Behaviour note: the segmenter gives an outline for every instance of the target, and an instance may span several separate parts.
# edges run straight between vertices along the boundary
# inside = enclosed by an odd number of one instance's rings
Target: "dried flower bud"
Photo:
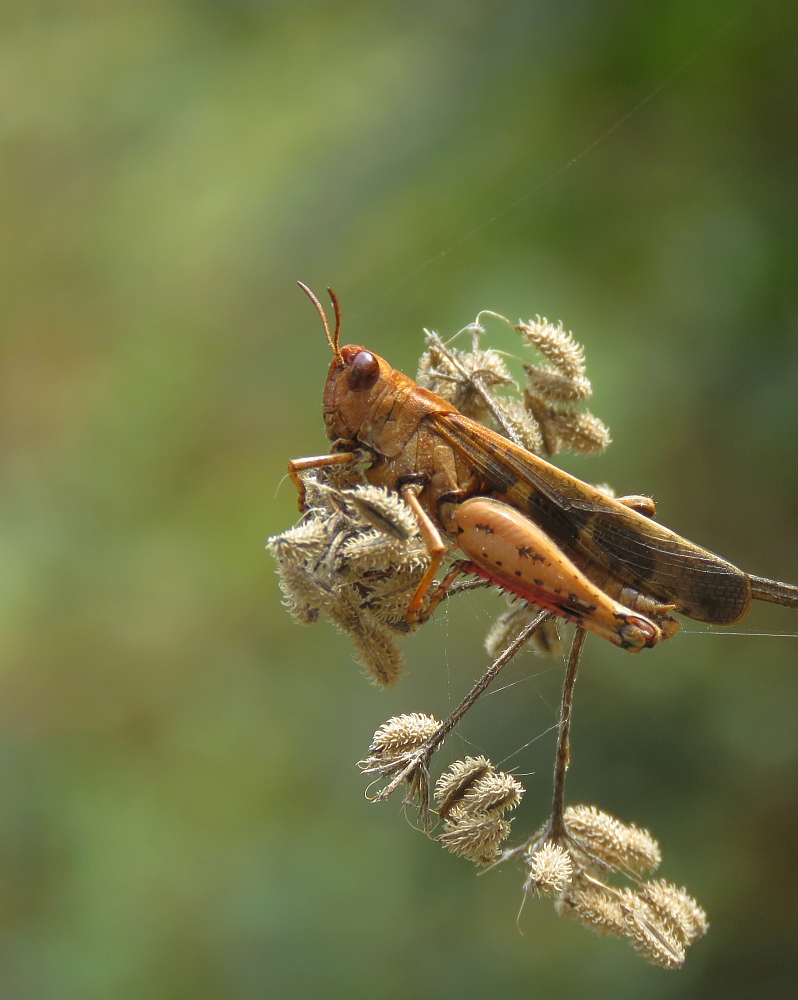
[[[545,840],[550,829],[549,823],[530,841],[526,851],[528,875],[524,890],[558,896],[556,912],[578,918],[595,933],[626,939],[647,961],[665,968],[678,968],[685,962],[685,948],[707,932],[708,924],[705,912],[684,889],[661,880],[645,882],[636,890],[608,885],[598,874],[602,869],[622,872],[636,881],[640,872],[656,867],[660,860],[659,845],[647,831],[623,823],[593,806],[581,805],[567,808],[563,815],[566,831],[566,844],[556,844]],[[558,881],[547,874],[563,862],[558,850],[562,852],[573,866],[573,874]]]
[[[548,841],[527,857],[528,874],[524,887],[526,893],[534,892],[542,896],[554,896],[560,894],[573,877],[573,867],[570,856],[563,847],[551,841]]]
[[[543,406],[558,407],[583,401],[592,395],[592,385],[584,374],[562,374],[547,367],[539,367],[526,363],[523,366],[526,377],[525,384],[526,388],[525,399],[530,409]]]
[[[536,421],[526,410],[518,397],[497,395],[496,389],[510,387],[517,392],[518,388],[500,355],[493,351],[482,351],[475,346],[471,353],[466,353],[447,347],[436,334],[425,331],[430,348],[423,358],[419,370],[420,384],[435,391],[466,415],[496,429],[515,443],[532,451],[538,451],[541,445],[541,437]],[[470,328],[475,339],[484,331],[477,324]]]
[[[660,846],[650,833],[633,825],[627,825],[593,806],[578,805],[569,807],[565,810],[564,821],[567,832],[585,851],[589,858],[593,858],[610,869],[624,871],[636,875],[655,870],[661,862]]]
[[[362,469],[355,461],[354,463],[309,470],[300,474],[305,487],[305,502],[306,510],[312,513],[316,508],[327,512],[335,507],[334,494],[342,490],[366,484]]]
[[[306,625],[316,621],[322,608],[335,598],[335,590],[315,573],[312,568],[328,549],[333,535],[330,529],[332,518],[326,521],[316,518],[312,518],[281,534],[270,539],[267,544],[268,549],[278,563],[280,587],[283,593],[283,602],[296,621]]]

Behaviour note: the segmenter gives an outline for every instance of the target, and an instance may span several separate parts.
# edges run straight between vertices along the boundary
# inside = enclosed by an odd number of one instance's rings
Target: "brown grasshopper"
[[[367,482],[397,491],[414,513],[431,562],[408,605],[407,621],[427,618],[458,573],[471,572],[630,651],[636,652],[672,635],[680,627],[671,610],[701,622],[731,626],[747,615],[752,599],[798,608],[798,587],[750,575],[656,522],[653,501],[641,496],[611,498],[459,412],[454,406],[416,383],[363,346],[339,346],[341,311],[335,294],[328,288],[337,321],[332,334],[323,307],[308,287],[299,283],[320,314],[333,355],[323,395],[323,416],[332,447],[331,454],[292,460],[287,469],[299,492],[299,510],[305,509],[301,471],[356,462],[364,463]],[[425,599],[446,553],[457,546],[468,559],[455,564],[424,608]]]

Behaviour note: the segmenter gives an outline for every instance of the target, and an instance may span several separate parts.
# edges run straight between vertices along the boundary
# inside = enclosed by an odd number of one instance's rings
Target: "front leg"
[[[436,575],[447,549],[439,531],[422,507],[418,499],[418,494],[423,487],[418,484],[411,483],[400,488],[400,495],[415,515],[424,544],[430,557],[430,565],[418,586],[407,608],[406,617],[407,622],[412,624],[417,620],[424,598]]]
[[[300,473],[307,470],[340,465],[356,461],[359,457],[356,452],[339,452],[318,456],[301,458],[289,461],[287,468],[288,474],[298,491],[298,508],[300,512],[304,512],[306,491],[304,482],[301,477]]]

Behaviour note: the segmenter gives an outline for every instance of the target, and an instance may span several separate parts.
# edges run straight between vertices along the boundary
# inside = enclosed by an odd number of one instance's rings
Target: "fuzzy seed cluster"
[[[437,839],[448,851],[482,865],[490,865],[500,857],[502,843],[510,833],[510,822],[504,818],[504,813],[517,807],[524,792],[522,784],[512,775],[495,770],[489,759],[481,755],[457,761],[436,781],[435,798],[439,817],[443,820],[443,828]]]
[[[395,682],[403,670],[403,661],[397,639],[412,630],[404,618],[410,600],[430,561],[412,512],[396,493],[368,484],[359,471],[320,470],[303,475],[306,491],[306,513],[297,526],[268,540],[267,547],[277,562],[280,583],[286,607],[298,623],[314,623],[323,613],[352,638],[356,656],[376,683],[385,686]]]
[[[449,401],[467,416],[493,427],[517,444],[537,454],[550,456],[565,450],[586,455],[600,453],[610,444],[609,430],[590,412],[575,408],[591,396],[592,388],[586,374],[583,350],[561,323],[554,324],[541,317],[516,324],[497,314],[489,314],[519,333],[525,346],[536,350],[543,359],[543,364],[524,363],[525,383],[522,392],[510,374],[505,361],[496,351],[479,349],[479,339],[485,332],[478,319],[465,331],[472,333],[472,350],[467,352],[449,348],[435,332],[425,331],[428,347],[419,364],[417,381]],[[498,392],[509,388],[510,394]]]
[[[554,899],[558,913],[576,918],[597,934],[613,936],[628,941],[648,962],[667,968],[678,968],[684,963],[687,947],[707,932],[708,924],[705,912],[687,891],[663,880],[642,880],[659,866],[661,859],[660,845],[649,832],[631,824],[626,824],[591,804],[568,807],[564,813],[565,836],[558,843],[546,826],[524,851],[527,874],[524,891]],[[609,879],[618,873],[634,881],[634,887],[617,888]]]

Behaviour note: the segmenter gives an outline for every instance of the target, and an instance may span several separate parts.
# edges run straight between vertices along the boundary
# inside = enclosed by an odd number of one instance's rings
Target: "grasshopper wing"
[[[610,572],[616,578],[661,602],[673,604],[680,613],[702,622],[729,625],[745,616],[751,602],[751,583],[745,573],[713,553],[694,544],[665,527],[618,502],[460,413],[434,413],[425,418],[444,439],[461,453],[484,482],[487,491],[504,500],[529,517],[560,544]]]

